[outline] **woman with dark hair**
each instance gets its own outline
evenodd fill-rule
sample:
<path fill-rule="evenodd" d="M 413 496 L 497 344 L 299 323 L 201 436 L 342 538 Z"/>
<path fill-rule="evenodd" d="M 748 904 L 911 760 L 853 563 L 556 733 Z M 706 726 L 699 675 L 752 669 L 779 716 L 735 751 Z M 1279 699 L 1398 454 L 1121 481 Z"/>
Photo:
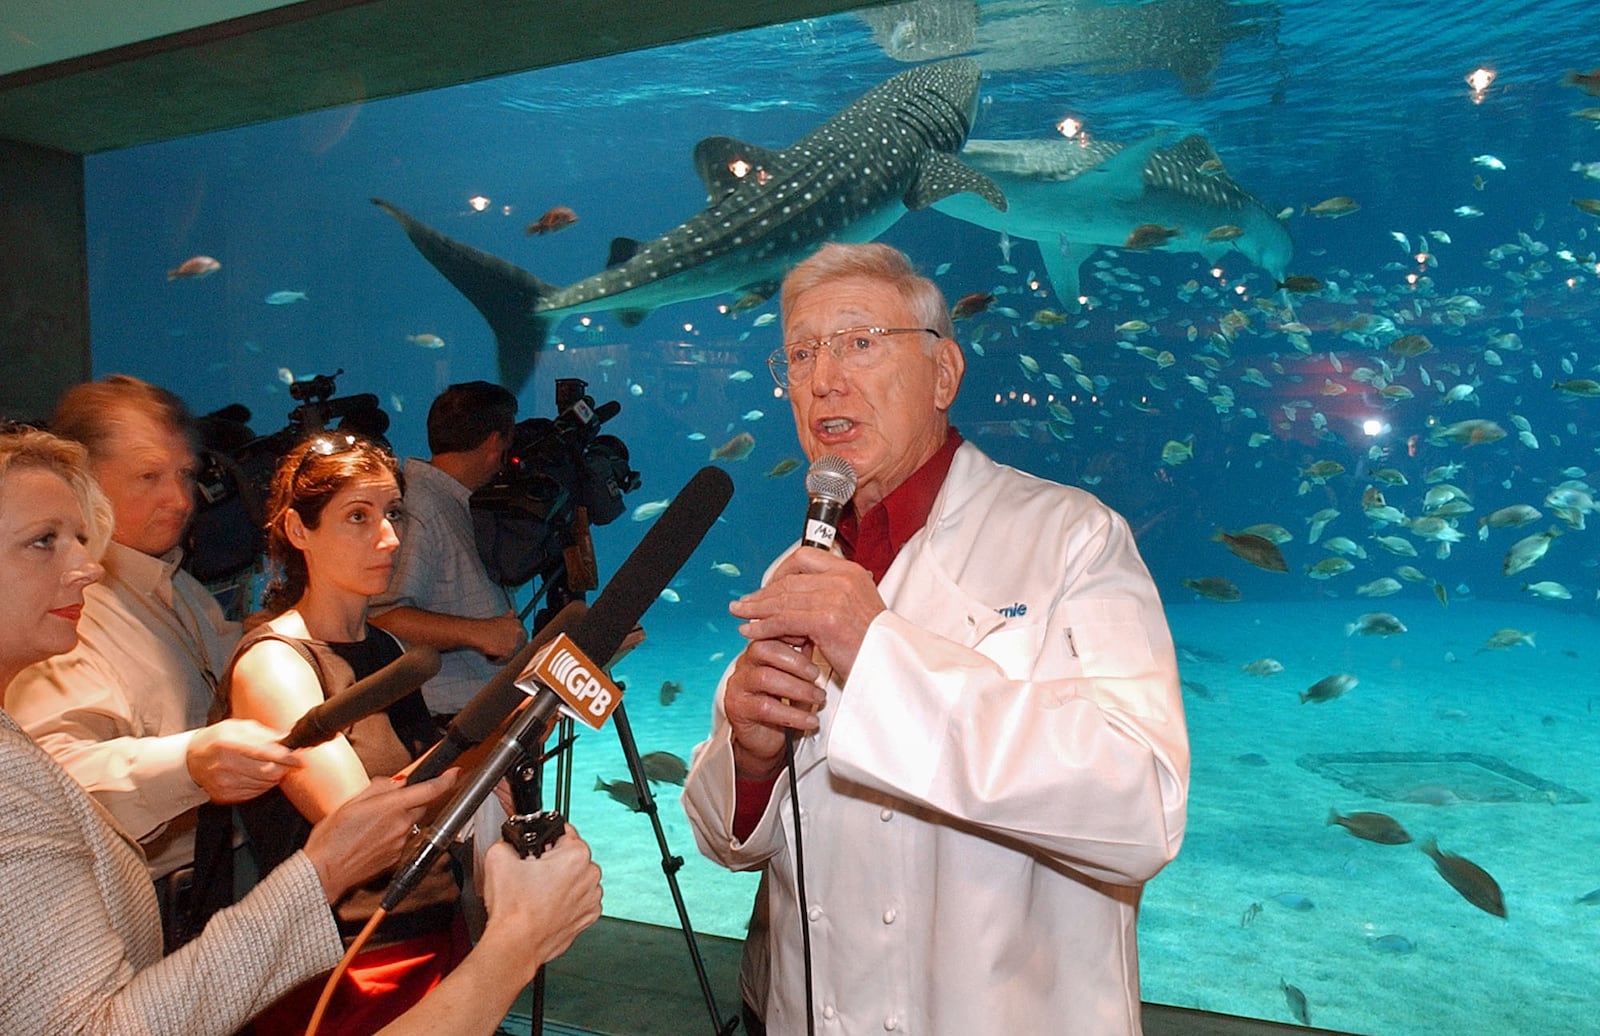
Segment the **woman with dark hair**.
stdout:
<path fill-rule="evenodd" d="M 320 432 L 295 447 L 281 461 L 273 479 L 267 527 L 269 556 L 279 570 L 263 601 L 270 619 L 240 640 L 221 692 L 229 714 L 285 730 L 314 706 L 398 658 L 403 648 L 393 636 L 367 624 L 367 600 L 386 589 L 399 541 L 401 490 L 396 462 L 386 449 L 347 432 Z M 261 873 L 267 873 L 299 848 L 312 824 L 353 796 L 373 778 L 394 775 L 439 738 L 420 694 L 413 692 L 382 713 L 366 718 L 328 742 L 300 753 L 304 764 L 273 791 L 239 807 Z M 398 910 L 386 917 L 340 983 L 324 1022 L 324 1031 L 348 1034 L 372 1033 L 409 1008 L 458 963 L 469 949 L 457 906 L 460 888 L 443 858 Z M 303 1031 L 322 986 L 319 980 L 288 994 L 257 1022 L 261 1031 Z M 342 935 L 352 939 L 373 914 L 388 882 L 380 878 L 333 904 Z"/>
<path fill-rule="evenodd" d="M 404 789 L 379 783 L 310 831 L 302 846 L 236 906 L 218 914 L 197 938 L 163 958 L 161 919 L 141 850 L 71 777 L 0 710 L 0 916 L 0 951 L 15 977 L 0 985 L 0 1033 L 101 1033 L 226 1034 L 236 1030 L 280 992 L 337 962 L 341 948 L 326 905 L 394 861 L 426 806 L 450 789 L 452 777 Z M 85 589 L 104 575 L 98 559 L 112 533 L 110 506 L 89 474 L 84 447 L 37 430 L 0 426 L 0 694 L 23 668 L 74 648 Z M 407 1023 L 422 1024 L 426 1007 Z M 514 905 L 501 912 L 513 924 Z"/>

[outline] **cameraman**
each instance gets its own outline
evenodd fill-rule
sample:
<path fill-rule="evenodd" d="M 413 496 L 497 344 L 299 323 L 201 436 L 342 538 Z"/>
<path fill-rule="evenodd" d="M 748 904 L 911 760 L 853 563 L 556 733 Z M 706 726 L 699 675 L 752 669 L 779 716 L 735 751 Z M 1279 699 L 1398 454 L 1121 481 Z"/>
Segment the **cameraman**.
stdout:
<path fill-rule="evenodd" d="M 387 592 L 373 599 L 371 621 L 406 642 L 433 645 L 444 655 L 441 671 L 423 687 L 424 699 L 435 716 L 445 720 L 457 713 L 497 670 L 497 665 L 520 648 L 527 636 L 506 591 L 489 577 L 478 554 L 469 503 L 472 492 L 488 483 L 500 470 L 513 437 L 517 407 L 515 395 L 497 384 L 476 381 L 451 386 L 432 403 L 426 423 L 431 460 L 407 459 L 404 469 L 404 522 L 398 554 Z"/>

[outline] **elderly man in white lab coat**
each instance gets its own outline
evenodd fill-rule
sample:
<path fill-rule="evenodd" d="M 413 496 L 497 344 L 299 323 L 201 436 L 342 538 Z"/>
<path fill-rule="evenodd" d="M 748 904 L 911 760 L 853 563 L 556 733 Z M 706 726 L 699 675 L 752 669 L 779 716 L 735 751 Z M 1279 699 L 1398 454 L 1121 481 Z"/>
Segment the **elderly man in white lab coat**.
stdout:
<path fill-rule="evenodd" d="M 764 1021 L 775 1036 L 807 1031 L 803 929 L 808 931 L 814 978 L 810 1001 L 815 1031 L 848 1034 L 888 1031 L 959 1036 L 994 1033 L 1108 1035 L 1141 1031 L 1135 920 L 1142 886 L 1178 852 L 1186 816 L 1188 749 L 1173 647 L 1159 599 L 1125 521 L 1090 495 L 998 465 L 960 437 L 946 419 L 965 367 L 942 295 L 890 247 L 830 244 L 789 274 L 782 295 L 785 345 L 771 365 L 789 394 L 806 456 L 839 455 L 856 469 L 857 491 L 839 526 L 842 555 L 808 547 L 791 550 L 768 571 L 762 588 L 730 605 L 749 644 L 721 681 L 709 738 L 697 748 L 683 800 L 703 853 L 732 869 L 769 868 L 770 979 Z M 793 733 L 802 843 L 795 844 L 784 734 Z M 806 912 L 800 912 L 796 856 L 804 865 Z"/>

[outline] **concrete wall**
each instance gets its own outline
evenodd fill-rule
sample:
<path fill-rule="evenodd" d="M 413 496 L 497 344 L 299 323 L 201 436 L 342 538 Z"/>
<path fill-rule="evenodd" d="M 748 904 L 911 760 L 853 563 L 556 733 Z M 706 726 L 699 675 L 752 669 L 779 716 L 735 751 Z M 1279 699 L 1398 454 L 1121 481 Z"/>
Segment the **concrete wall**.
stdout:
<path fill-rule="evenodd" d="M 83 159 L 79 156 L 0 140 L 0 417 L 29 418 L 46 416 L 65 387 L 90 377 Z"/>

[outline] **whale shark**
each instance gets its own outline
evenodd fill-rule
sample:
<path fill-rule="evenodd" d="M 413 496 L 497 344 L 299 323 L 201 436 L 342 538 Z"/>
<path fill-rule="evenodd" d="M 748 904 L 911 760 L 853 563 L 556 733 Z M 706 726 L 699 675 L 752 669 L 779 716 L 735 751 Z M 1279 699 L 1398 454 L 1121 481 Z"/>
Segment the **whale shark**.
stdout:
<path fill-rule="evenodd" d="M 496 337 L 501 381 L 515 392 L 524 385 L 553 325 L 566 316 L 597 311 L 614 311 L 625 326 L 634 326 L 656 307 L 732 291 L 764 290 L 825 241 L 863 242 L 877 237 L 909 210 L 921 209 L 958 192 L 973 192 L 983 206 L 1004 209 L 1007 200 L 993 181 L 954 157 L 966 141 L 976 114 L 980 69 L 974 61 L 959 59 L 912 68 L 882 82 L 788 148 L 772 150 L 727 137 L 709 137 L 697 144 L 693 160 L 707 191 L 707 208 L 661 236 L 643 243 L 622 237 L 613 241 L 607 269 L 566 287 L 556 288 L 509 262 L 448 237 L 380 198 L 372 200 L 399 222 L 417 249 L 482 313 Z"/>
<path fill-rule="evenodd" d="M 959 156 L 966 164 L 990 177 L 1004 193 L 1009 205 L 1003 212 L 970 203 L 966 196 L 950 196 L 934 203 L 935 210 L 995 231 L 1037 241 L 1049 280 L 1062 303 L 1076 309 L 1080 296 L 1079 267 L 1099 246 L 1124 247 L 1137 227 L 1152 225 L 1176 232 L 1153 248 L 1200 253 L 1213 263 L 1229 252 L 1238 252 L 1282 282 L 1293 253 L 1292 239 L 1277 217 L 1229 176 L 1209 142 L 1196 133 L 1168 146 L 1170 132 L 1163 131 L 1131 144 L 1063 139 L 1015 141 L 970 139 Z M 1206 239 L 1210 231 L 1237 227 L 1237 236 L 1225 241 Z"/>

